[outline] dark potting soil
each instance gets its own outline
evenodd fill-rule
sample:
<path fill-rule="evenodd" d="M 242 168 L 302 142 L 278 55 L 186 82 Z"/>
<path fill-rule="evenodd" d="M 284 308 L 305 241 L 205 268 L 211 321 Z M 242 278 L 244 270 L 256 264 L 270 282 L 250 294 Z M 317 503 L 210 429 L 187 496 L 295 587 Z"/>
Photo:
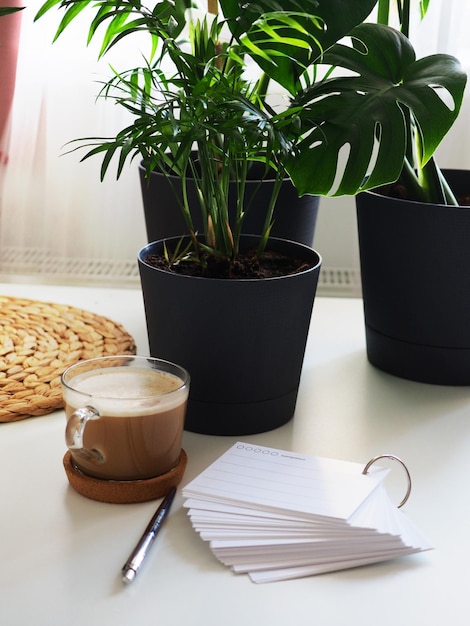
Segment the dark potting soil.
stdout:
<path fill-rule="evenodd" d="M 258 258 L 254 250 L 239 254 L 236 260 L 232 263 L 220 260 L 208 255 L 202 259 L 202 263 L 191 261 L 181 261 L 170 266 L 163 255 L 150 255 L 145 259 L 146 263 L 154 267 L 182 275 L 224 279 L 259 279 L 280 277 L 301 272 L 310 269 L 313 265 L 304 259 L 292 258 L 273 251 L 266 251 Z"/>
<path fill-rule="evenodd" d="M 382 188 L 382 193 L 389 196 L 397 199 L 406 200 L 413 200 L 405 186 L 404 186 L 399 183 L 395 183 Z M 470 206 L 470 192 L 466 193 L 459 193 L 456 197 L 459 206 L 463 207 L 466 206 Z"/>
<path fill-rule="evenodd" d="M 462 194 L 458 195 L 457 200 L 459 204 L 459 206 L 470 206 L 470 193 L 469 193 L 465 195 Z"/>

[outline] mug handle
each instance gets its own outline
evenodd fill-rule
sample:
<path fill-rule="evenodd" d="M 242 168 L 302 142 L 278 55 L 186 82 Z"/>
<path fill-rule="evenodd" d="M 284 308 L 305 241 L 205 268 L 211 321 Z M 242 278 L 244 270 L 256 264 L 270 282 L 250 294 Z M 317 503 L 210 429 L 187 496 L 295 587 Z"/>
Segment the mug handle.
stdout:
<path fill-rule="evenodd" d="M 97 420 L 100 416 L 99 412 L 91 406 L 87 406 L 78 409 L 73 412 L 67 421 L 65 437 L 67 447 L 72 453 L 77 454 L 95 463 L 101 463 L 105 460 L 103 454 L 97 449 L 86 449 L 83 444 L 83 439 L 86 425 L 89 420 Z"/>

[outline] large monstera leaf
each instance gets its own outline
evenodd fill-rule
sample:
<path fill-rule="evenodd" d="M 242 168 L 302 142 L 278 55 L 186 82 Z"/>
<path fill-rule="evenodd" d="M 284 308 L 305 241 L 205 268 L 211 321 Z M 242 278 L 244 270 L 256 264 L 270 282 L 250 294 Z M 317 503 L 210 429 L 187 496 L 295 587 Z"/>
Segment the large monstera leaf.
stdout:
<path fill-rule="evenodd" d="M 393 28 L 372 24 L 362 24 L 352 31 L 352 46 L 337 44 L 324 57 L 324 63 L 348 70 L 348 75 L 327 79 L 312 86 L 292 101 L 292 107 L 297 113 L 304 136 L 288 166 L 289 173 L 300 194 L 338 195 L 351 194 L 397 180 L 403 167 L 406 149 L 408 111 L 419 138 L 421 149 L 421 166 L 429 160 L 458 115 L 466 82 L 466 75 L 458 61 L 452 56 L 440 54 L 417 60 L 409 40 Z"/>
<path fill-rule="evenodd" d="M 245 47 L 263 71 L 272 79 L 280 84 L 293 95 L 298 88 L 298 80 L 304 70 L 317 60 L 323 52 L 332 46 L 366 18 L 376 4 L 378 0 L 260 0 L 250 3 L 239 0 L 220 0 L 221 9 L 234 35 Z"/>

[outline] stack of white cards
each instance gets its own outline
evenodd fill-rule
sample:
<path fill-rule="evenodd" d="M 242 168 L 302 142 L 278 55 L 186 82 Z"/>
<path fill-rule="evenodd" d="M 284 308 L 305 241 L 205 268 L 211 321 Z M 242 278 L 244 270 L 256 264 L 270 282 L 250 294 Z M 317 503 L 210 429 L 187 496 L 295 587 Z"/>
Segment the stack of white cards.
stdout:
<path fill-rule="evenodd" d="M 184 504 L 194 528 L 209 545 L 216 558 L 237 573 L 247 573 L 254 582 L 260 583 L 307 576 L 374 563 L 430 549 L 430 545 L 404 514 L 389 498 L 383 483 L 389 470 L 373 466 L 365 476 L 361 464 L 310 456 L 238 442 L 183 489 Z"/>

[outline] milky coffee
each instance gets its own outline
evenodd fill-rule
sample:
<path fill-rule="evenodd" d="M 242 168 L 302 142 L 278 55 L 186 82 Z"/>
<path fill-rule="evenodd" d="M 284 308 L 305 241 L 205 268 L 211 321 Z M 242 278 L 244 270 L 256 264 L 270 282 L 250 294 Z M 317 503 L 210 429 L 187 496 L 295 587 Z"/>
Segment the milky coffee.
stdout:
<path fill-rule="evenodd" d="M 113 367 L 93 370 L 76 376 L 68 382 L 69 387 L 64 390 L 65 408 L 68 420 L 75 410 L 84 406 L 91 406 L 99 412 L 100 417 L 87 422 L 83 439 L 84 448 L 100 451 L 103 460 L 99 463 L 73 451 L 74 462 L 82 471 L 98 478 L 120 480 L 132 480 L 149 478 L 165 473 L 177 465 L 181 450 L 181 443 L 188 390 L 181 379 L 174 374 L 153 369 L 121 367 Z"/>

